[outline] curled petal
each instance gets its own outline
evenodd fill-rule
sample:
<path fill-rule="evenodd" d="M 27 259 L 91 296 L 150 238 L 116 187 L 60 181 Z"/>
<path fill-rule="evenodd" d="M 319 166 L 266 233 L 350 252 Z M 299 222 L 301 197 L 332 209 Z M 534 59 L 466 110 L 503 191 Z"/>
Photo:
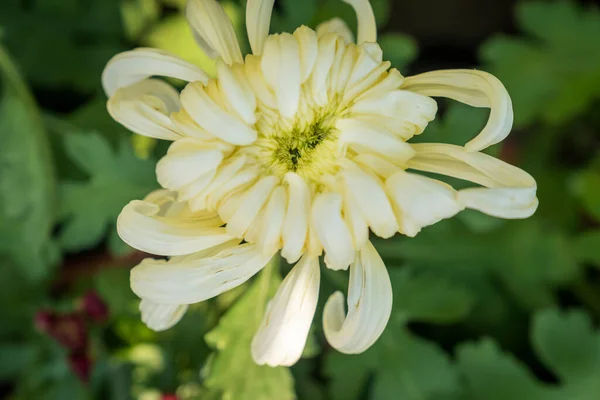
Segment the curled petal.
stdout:
<path fill-rule="evenodd" d="M 256 363 L 260 365 L 266 364 L 273 367 L 278 366 L 290 366 L 299 360 L 305 345 L 318 301 L 320 278 L 319 262 L 317 257 L 305 255 L 286 277 L 280 286 L 274 298 L 269 304 L 260 326 L 252 341 L 252 356 Z"/>
<path fill-rule="evenodd" d="M 326 33 L 331 32 L 336 33 L 342 37 L 347 44 L 354 42 L 354 36 L 352 32 L 345 22 L 341 18 L 335 17 L 318 25 L 316 28 L 316 32 L 319 37 Z"/>
<path fill-rule="evenodd" d="M 154 79 L 147 79 L 134 84 L 117 90 L 107 103 L 107 109 L 112 118 L 128 129 L 138 134 L 154 138 L 169 140 L 175 140 L 181 137 L 168 115 L 180 109 L 179 94 L 173 87 L 162 81 Z"/>
<path fill-rule="evenodd" d="M 350 268 L 350 277 L 347 304 L 348 310 L 346 315 L 344 308 L 344 295 L 340 292 L 335 292 L 328 300 L 323 311 L 323 324 L 325 336 L 330 344 L 339 351 L 348 354 L 356 354 L 365 351 L 378 339 L 385 329 L 391 313 L 393 299 L 391 282 L 384 263 L 372 244 L 368 242 L 364 248 L 358 252 L 354 261 Z"/>
<path fill-rule="evenodd" d="M 346 3 L 351 5 L 354 9 L 356 13 L 358 22 L 358 39 L 357 43 L 360 44 L 364 42 L 370 42 L 374 43 L 377 42 L 377 29 L 375 17 L 373 10 L 370 4 L 369 0 L 342 0 Z"/>
<path fill-rule="evenodd" d="M 208 56 L 214 58 L 220 57 L 228 64 L 239 63 L 243 62 L 242 54 L 237 40 L 233 26 L 222 6 L 216 0 L 189 0 L 186 9 L 186 16 L 198 43 Z"/>
<path fill-rule="evenodd" d="M 207 257 L 174 258 L 169 261 L 147 259 L 131 270 L 131 287 L 135 294 L 144 299 L 161 304 L 179 305 L 197 303 L 216 296 L 245 282 L 262 269 L 274 254 L 265 256 L 259 247 L 251 244 L 243 244 L 220 251 L 218 254 Z"/>
<path fill-rule="evenodd" d="M 264 43 L 269 33 L 271 17 L 274 3 L 274 0 L 248 0 L 246 7 L 246 24 L 249 41 L 254 55 L 261 55 L 264 45 Z"/>
<path fill-rule="evenodd" d="M 444 219 L 452 217 L 464 208 L 458 200 L 457 192 L 448 185 L 442 182 L 416 174 L 403 171 L 398 171 L 386 180 L 386 185 L 389 194 L 399 213 L 398 220 L 401 232 L 408 236 L 415 236 L 422 228 L 436 223 Z"/>
<path fill-rule="evenodd" d="M 155 303 L 146 299 L 142 299 L 139 306 L 141 314 L 142 321 L 151 329 L 158 332 L 169 329 L 178 323 L 184 315 L 188 308 L 188 305 L 167 305 Z"/>
<path fill-rule="evenodd" d="M 458 201 L 465 207 L 475 209 L 490 215 L 502 218 L 527 218 L 535 212 L 538 202 L 536 195 L 537 186 L 533 177 L 524 171 L 518 168 L 485 154 L 476 152 L 469 152 L 459 146 L 440 144 L 415 144 L 416 156 L 409 161 L 409 167 L 418 170 L 446 175 L 480 184 L 483 188 L 469 188 L 458 191 Z"/>
<path fill-rule="evenodd" d="M 102 76 L 102 83 L 104 90 L 108 97 L 113 96 L 118 89 L 134 84 L 152 76 L 159 76 L 170 77 L 180 79 L 188 82 L 199 81 L 207 83 L 209 78 L 207 74 L 196 66 L 185 61 L 165 51 L 156 49 L 146 48 L 140 48 L 133 50 L 121 53 L 115 56 L 109 61 L 104 70 Z"/>
<path fill-rule="evenodd" d="M 437 97 L 447 97 L 475 107 L 491 108 L 490 116 L 487 124 L 479 135 L 465 145 L 465 149 L 470 152 L 480 151 L 505 139 L 512 128 L 514 118 L 511 99 L 504 85 L 494 76 L 486 72 L 473 70 L 440 70 L 426 73 L 407 78 L 401 88 L 428 96 Z"/>
<path fill-rule="evenodd" d="M 170 256 L 191 254 L 229 241 L 234 238 L 226 234 L 225 228 L 219 227 L 224 223 L 213 213 L 190 213 L 186 203 L 177 203 L 170 206 L 165 214 L 166 205 L 160 205 L 156 202 L 134 200 L 124 207 L 117 220 L 117 231 L 124 242 L 137 249 L 152 254 Z"/>

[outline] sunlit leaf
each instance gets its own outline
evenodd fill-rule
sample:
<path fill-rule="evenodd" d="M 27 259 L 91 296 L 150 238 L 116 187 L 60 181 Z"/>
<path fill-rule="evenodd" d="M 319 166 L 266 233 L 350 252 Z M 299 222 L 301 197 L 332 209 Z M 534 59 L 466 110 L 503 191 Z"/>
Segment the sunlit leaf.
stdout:
<path fill-rule="evenodd" d="M 270 273 L 267 268 L 256 280 L 248 290 L 227 312 L 220 320 L 218 326 L 207 334 L 205 338 L 208 344 L 217 351 L 207 370 L 205 384 L 209 389 L 222 394 L 224 398 L 232 399 L 283 400 L 295 398 L 293 387 L 293 379 L 288 368 L 280 367 L 274 368 L 267 366 L 259 366 L 254 363 L 250 351 L 252 338 L 259 326 L 268 300 L 275 292 L 280 282 L 280 278 Z"/>

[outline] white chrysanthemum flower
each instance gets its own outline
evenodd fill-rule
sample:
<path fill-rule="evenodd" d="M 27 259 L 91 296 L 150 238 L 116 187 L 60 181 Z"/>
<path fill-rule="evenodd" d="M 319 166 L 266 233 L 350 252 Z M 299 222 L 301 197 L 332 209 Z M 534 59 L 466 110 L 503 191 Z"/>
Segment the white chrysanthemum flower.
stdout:
<path fill-rule="evenodd" d="M 103 76 L 109 111 L 116 120 L 138 134 L 173 141 L 168 153 L 157 165 L 157 180 L 165 189 L 126 206 L 118 219 L 119 234 L 130 245 L 145 252 L 171 257 L 168 261 L 147 259 L 131 271 L 131 288 L 141 299 L 142 320 L 153 330 L 167 329 L 178 322 L 189 304 L 206 300 L 245 282 L 262 269 L 278 251 L 295 267 L 286 277 L 270 305 L 252 345 L 252 354 L 258 364 L 291 365 L 300 358 L 316 308 L 320 282 L 319 257 L 323 252 L 326 267 L 336 270 L 351 269 L 347 301 L 341 293 L 332 294 L 324 309 L 323 328 L 330 345 L 345 353 L 360 353 L 372 345 L 383 332 L 392 310 L 392 290 L 386 268 L 369 239 L 369 231 L 386 239 L 399 232 L 412 237 L 425 227 L 470 208 L 501 218 L 526 218 L 537 209 L 536 182 L 526 172 L 480 152 L 508 136 L 513 120 L 511 101 L 503 85 L 490 74 L 473 70 L 444 70 L 405 78 L 386 61 L 376 40 L 376 24 L 369 0 L 343 0 L 352 5 L 358 16 L 358 44 L 352 43 L 352 33 L 339 18 L 312 29 L 302 26 L 292 34 L 267 34 L 274 0 L 248 0 L 246 21 L 253 54 L 243 57 L 230 22 L 216 0 L 190 0 L 187 9 L 188 20 L 203 51 L 217 59 L 217 76 L 211 79 L 200 69 L 161 50 L 139 49 L 118 55 L 109 62 Z M 411 137 L 422 133 L 437 112 L 437 96 L 446 97 L 474 106 L 492 109 L 489 120 L 482 132 L 464 147 L 444 144 L 409 144 Z M 438 180 L 418 174 L 418 170 L 471 181 L 482 186 L 458 191 Z M 189 83 L 181 93 L 154 76 L 174 77 Z"/>

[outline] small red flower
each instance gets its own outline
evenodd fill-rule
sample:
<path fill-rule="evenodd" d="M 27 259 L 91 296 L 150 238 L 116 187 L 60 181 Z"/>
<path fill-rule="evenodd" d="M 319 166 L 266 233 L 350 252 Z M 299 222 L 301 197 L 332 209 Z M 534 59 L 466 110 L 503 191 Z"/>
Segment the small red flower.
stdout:
<path fill-rule="evenodd" d="M 89 382 L 93 366 L 93 364 L 90 358 L 86 352 L 72 352 L 68 357 L 68 362 L 73 372 L 78 376 L 81 381 L 85 383 Z"/>
<path fill-rule="evenodd" d="M 163 394 L 161 398 L 161 400 L 179 400 L 179 398 L 174 394 Z"/>
<path fill-rule="evenodd" d="M 105 322 L 109 315 L 109 310 L 107 305 L 97 293 L 93 291 L 89 291 L 81 300 L 81 309 L 85 315 L 87 317 L 93 321 L 99 323 Z"/>
<path fill-rule="evenodd" d="M 41 310 L 36 313 L 34 320 L 34 324 L 37 330 L 41 332 L 47 333 L 51 330 L 55 323 L 56 319 L 56 314 L 49 310 Z"/>

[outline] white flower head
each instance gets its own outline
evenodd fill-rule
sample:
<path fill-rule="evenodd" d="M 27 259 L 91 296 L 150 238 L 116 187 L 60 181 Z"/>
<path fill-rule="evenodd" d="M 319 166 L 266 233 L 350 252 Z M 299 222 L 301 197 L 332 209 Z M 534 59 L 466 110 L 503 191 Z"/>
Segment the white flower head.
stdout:
<path fill-rule="evenodd" d="M 174 141 L 157 166 L 157 179 L 164 189 L 126 206 L 118 219 L 119 234 L 131 246 L 153 254 L 172 257 L 167 261 L 146 260 L 131 271 L 132 290 L 142 298 L 142 319 L 154 330 L 168 329 L 182 317 L 187 305 L 213 297 L 250 279 L 278 252 L 291 263 L 300 260 L 280 286 L 252 343 L 252 355 L 259 364 L 291 365 L 300 358 L 316 308 L 320 278 L 318 257 L 323 253 L 326 267 L 336 270 L 351 270 L 347 301 L 341 292 L 332 295 L 325 306 L 323 322 L 326 337 L 332 346 L 345 353 L 360 353 L 372 345 L 382 333 L 391 313 L 392 291 L 386 268 L 369 239 L 369 232 L 386 239 L 398 233 L 413 236 L 425 227 L 469 208 L 502 218 L 527 218 L 537 208 L 536 181 L 524 171 L 479 152 L 509 135 L 513 120 L 511 100 L 500 80 L 484 72 L 472 70 L 444 70 L 405 78 L 385 60 L 377 40 L 375 18 L 368 0 L 343 0 L 353 6 L 358 16 L 357 44 L 347 26 L 337 18 L 313 30 L 303 25 L 293 33 L 268 34 L 274 0 L 247 0 L 246 26 L 253 53 L 243 57 L 230 21 L 216 0 L 189 0 L 186 14 L 198 43 L 206 53 L 217 60 L 217 77 L 211 77 L 195 66 L 165 52 L 152 49 L 138 49 L 117 55 L 108 64 L 102 77 L 111 116 L 137 134 Z M 491 108 L 490 119 L 481 133 L 463 147 L 443 144 L 409 144 L 411 137 L 421 134 L 437 112 L 437 104 L 431 97 L 446 97 L 477 107 Z M 459 191 L 418 171 L 440 174 L 473 182 L 481 186 Z M 188 82 L 181 93 L 154 76 L 174 77 Z"/>

